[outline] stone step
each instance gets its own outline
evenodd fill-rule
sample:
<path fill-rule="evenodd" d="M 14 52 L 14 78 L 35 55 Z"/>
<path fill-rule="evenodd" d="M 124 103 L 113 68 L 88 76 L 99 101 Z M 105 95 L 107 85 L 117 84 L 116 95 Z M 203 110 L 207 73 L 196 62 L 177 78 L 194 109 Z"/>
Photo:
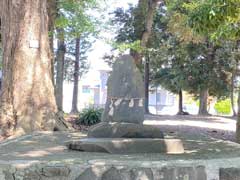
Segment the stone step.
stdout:
<path fill-rule="evenodd" d="M 164 137 L 164 135 L 159 128 L 155 126 L 139 124 L 129 123 L 110 123 L 102 122 L 98 124 L 97 124 L 89 129 L 88 134 L 88 138 L 154 138 L 163 139 Z"/>
<path fill-rule="evenodd" d="M 184 148 L 181 140 L 179 139 L 164 139 L 138 138 L 86 138 L 82 139 L 68 142 L 66 144 L 69 149 L 74 150 L 89 152 L 101 152 L 113 154 L 122 154 L 147 153 L 157 153 L 176 154 L 180 154 L 184 153 Z"/>

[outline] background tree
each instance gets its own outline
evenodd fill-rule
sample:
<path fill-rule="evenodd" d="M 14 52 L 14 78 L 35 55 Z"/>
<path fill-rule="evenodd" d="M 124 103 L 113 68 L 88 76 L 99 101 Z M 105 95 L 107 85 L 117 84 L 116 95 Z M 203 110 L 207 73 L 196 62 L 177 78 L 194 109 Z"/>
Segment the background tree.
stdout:
<path fill-rule="evenodd" d="M 64 73 L 65 55 L 66 51 L 65 36 L 64 28 L 58 28 L 57 31 L 57 45 L 56 60 L 56 77 L 55 90 L 55 94 L 57 106 L 59 111 L 63 111 L 63 89 Z"/>
<path fill-rule="evenodd" d="M 171 92 L 175 94 L 178 94 L 179 98 L 178 113 L 176 114 L 182 115 L 187 113 L 183 111 L 183 90 L 186 90 L 188 81 L 186 80 L 188 75 L 185 73 L 186 71 L 187 58 L 186 49 L 184 49 L 184 45 L 181 45 L 174 36 L 169 36 L 168 40 L 163 43 L 162 42 L 162 47 L 159 51 L 158 54 L 159 52 L 162 56 L 160 58 L 153 61 L 154 65 L 152 70 L 153 80 L 155 84 L 160 85 Z"/>
<path fill-rule="evenodd" d="M 222 1 L 212 0 L 214 1 L 207 0 L 202 1 L 194 1 L 185 5 L 190 12 L 188 20 L 189 24 L 196 32 L 200 34 L 204 34 L 208 33 L 213 40 L 227 39 L 229 40 L 238 41 L 240 33 L 239 32 L 239 20 L 240 20 L 239 16 L 240 4 L 239 0 L 229 0 L 228 2 Z M 240 142 L 240 97 L 238 100 L 238 117 L 236 133 L 237 142 Z M 240 90 L 239 93 L 240 95 Z"/>
<path fill-rule="evenodd" d="M 190 16 L 191 10 L 188 8 L 186 8 L 187 1 L 167 1 L 169 12 L 171 18 L 169 22 L 169 31 L 176 35 L 179 39 L 185 43 L 192 43 L 195 47 L 199 44 L 202 44 L 201 52 L 194 58 L 199 60 L 199 65 L 201 64 L 199 73 L 203 73 L 200 79 L 198 77 L 197 80 L 199 95 L 200 105 L 199 110 L 199 114 L 203 115 L 208 114 L 207 107 L 208 102 L 207 102 L 209 91 L 212 85 L 212 80 L 216 73 L 212 70 L 217 63 L 216 54 L 219 45 L 213 42 L 209 41 L 210 33 L 197 33 L 193 27 L 187 25 L 188 17 Z M 192 80 L 192 87 L 194 84 Z M 198 65 L 196 62 L 194 65 Z"/>
<path fill-rule="evenodd" d="M 48 16 L 49 20 L 48 23 L 49 39 L 50 46 L 51 52 L 51 67 L 52 79 L 53 83 L 55 83 L 54 78 L 54 61 L 55 63 L 54 54 L 54 33 L 56 26 L 55 28 L 55 23 L 57 15 L 58 8 L 57 8 L 59 1 L 55 0 L 48 0 L 47 3 L 48 3 L 47 6 Z"/>
<path fill-rule="evenodd" d="M 128 46 L 124 46 L 130 48 L 130 53 L 133 57 L 137 65 L 140 69 L 144 68 L 145 102 L 145 113 L 149 113 L 149 108 L 148 110 L 149 104 L 148 100 L 149 94 L 149 76 L 150 78 L 149 69 L 150 57 L 146 50 L 148 47 L 149 40 L 151 36 L 154 20 L 156 13 L 157 7 L 159 6 L 160 0 L 139 0 L 138 5 L 135 7 L 131 6 L 127 11 L 119 8 L 114 13 L 115 15 L 112 21 L 115 25 L 122 25 L 122 28 L 118 28 L 117 35 L 115 38 L 117 43 L 124 44 L 131 44 Z M 143 58 L 144 56 L 144 67 L 142 67 Z"/>
<path fill-rule="evenodd" d="M 82 66 L 87 58 L 81 59 L 81 52 L 83 52 L 80 48 L 85 46 L 86 40 L 84 40 L 87 34 L 92 37 L 96 35 L 96 30 L 95 25 L 97 24 L 95 18 L 91 16 L 88 12 L 96 7 L 96 0 L 74 1 L 64 0 L 59 3 L 59 13 L 60 15 L 56 21 L 57 27 L 63 30 L 57 41 L 62 42 L 60 48 L 60 56 L 57 56 L 57 66 L 56 92 L 57 102 L 59 102 L 59 109 L 63 110 L 62 109 L 63 89 L 63 84 L 64 76 L 64 72 L 68 72 L 73 69 L 74 85 L 73 87 L 72 110 L 73 114 L 78 112 L 77 106 L 78 98 L 78 92 L 79 76 L 87 70 L 80 70 L 80 64 L 82 69 L 88 66 Z M 73 58 L 69 58 L 74 54 L 75 57 L 74 69 L 69 66 L 71 63 L 64 61 L 65 53 L 72 55 L 65 59 L 69 60 Z M 64 48 L 65 44 L 71 44 L 71 50 L 67 50 L 69 46 Z M 73 39 L 75 42 L 74 52 L 73 54 L 72 49 L 72 45 Z M 68 63 L 67 67 L 63 64 Z M 65 38 L 62 38 L 64 33 Z M 63 40 L 61 39 L 65 39 L 65 43 Z M 85 47 L 84 50 L 88 50 Z M 69 70 L 65 68 L 71 68 Z M 83 41 L 83 45 L 81 44 Z"/>
<path fill-rule="evenodd" d="M 91 34 L 85 33 L 81 35 L 81 41 L 79 51 L 81 59 L 79 62 L 79 69 L 78 73 L 79 77 L 79 80 L 87 73 L 90 67 L 90 63 L 88 61 L 88 53 L 91 52 L 92 48 L 92 44 L 93 44 L 95 40 L 93 38 L 92 40 Z M 67 46 L 66 58 L 65 62 L 64 75 L 64 80 L 71 82 L 74 82 L 74 75 L 75 69 L 74 71 L 75 66 L 76 48 L 76 41 L 74 38 L 72 41 L 68 41 Z"/>

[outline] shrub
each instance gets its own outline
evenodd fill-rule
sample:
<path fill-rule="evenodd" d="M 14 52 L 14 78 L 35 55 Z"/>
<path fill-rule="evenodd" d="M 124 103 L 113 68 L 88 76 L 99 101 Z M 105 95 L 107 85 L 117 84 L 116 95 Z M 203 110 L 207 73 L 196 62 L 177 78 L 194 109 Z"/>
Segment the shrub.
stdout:
<path fill-rule="evenodd" d="M 230 99 L 225 99 L 227 100 L 221 100 L 216 103 L 214 107 L 217 112 L 217 113 L 222 114 L 223 114 L 227 115 L 231 113 L 231 104 Z"/>
<path fill-rule="evenodd" d="M 101 117 L 102 115 L 103 109 L 95 108 L 86 108 L 88 109 L 84 109 L 79 115 L 79 119 L 76 122 L 76 124 L 86 125 L 89 126 L 99 123 L 101 121 Z"/>

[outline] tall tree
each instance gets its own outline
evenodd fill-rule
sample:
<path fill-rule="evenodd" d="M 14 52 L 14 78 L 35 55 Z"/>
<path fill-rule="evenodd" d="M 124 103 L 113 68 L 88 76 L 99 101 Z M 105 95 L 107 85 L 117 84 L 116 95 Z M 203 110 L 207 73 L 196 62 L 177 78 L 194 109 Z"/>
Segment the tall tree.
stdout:
<path fill-rule="evenodd" d="M 137 65 L 140 69 L 144 68 L 144 76 L 145 96 L 145 113 L 149 113 L 149 106 L 148 102 L 149 92 L 149 66 L 150 60 L 146 52 L 151 35 L 157 8 L 161 0 L 139 0 L 137 7 L 130 7 L 129 10 L 125 11 L 119 8 L 114 12 L 115 16 L 112 22 L 118 25 L 123 25 L 122 28 L 118 29 L 117 36 L 115 37 L 118 43 L 130 44 L 130 49 L 130 53 L 133 57 Z M 143 66 L 143 57 L 145 56 L 144 67 Z"/>
<path fill-rule="evenodd" d="M 89 0 L 84 2 L 79 2 L 77 1 L 72 4 L 76 6 L 73 6 L 70 10 L 69 8 L 68 12 L 70 15 L 70 20 L 68 26 L 68 30 L 69 38 L 70 40 L 75 39 L 75 52 L 74 54 L 75 58 L 73 74 L 73 84 L 74 82 L 73 90 L 72 107 L 71 112 L 74 113 L 78 113 L 78 93 L 79 79 L 84 71 L 79 69 L 81 64 L 82 66 L 81 60 L 82 62 L 86 59 L 81 59 L 83 54 L 86 55 L 87 49 L 88 51 L 89 49 L 84 47 L 87 43 L 86 42 L 86 38 L 93 37 L 97 35 L 97 26 L 96 28 L 97 21 L 95 18 L 90 16 L 87 12 L 90 8 L 93 8 L 96 4 L 97 3 L 93 0 Z M 85 50 L 86 52 L 81 53 Z M 83 46 L 83 50 L 81 50 L 81 49 Z M 88 43 L 90 42 L 89 40 Z"/>
<path fill-rule="evenodd" d="M 154 22 L 154 18 L 158 4 L 162 0 L 139 0 L 138 5 L 134 12 L 133 17 L 134 15 L 134 21 L 133 23 L 135 36 L 140 42 L 140 46 L 143 48 L 141 49 L 145 49 L 147 48 L 147 44 L 151 35 L 152 31 L 153 24 Z M 141 51 L 133 51 L 135 50 L 131 51 L 131 54 L 135 60 L 135 61 L 137 65 L 141 65 L 142 63 L 142 59 L 144 55 Z"/>
<path fill-rule="evenodd" d="M 71 113 L 75 114 L 79 112 L 78 109 L 78 94 L 79 78 L 79 68 L 80 52 L 80 38 L 76 38 L 75 56 L 74 71 L 74 75 L 73 73 L 74 79 L 73 95 L 72 98 L 72 106 Z"/>
<path fill-rule="evenodd" d="M 56 115 L 57 111 L 51 72 L 51 63 L 49 43 L 48 30 L 47 0 L 1 0 L 2 9 L 1 13 L 2 30 L 3 52 L 3 87 L 1 97 L 1 113 L 0 124 L 2 133 L 6 135 L 30 133 L 30 132 L 40 130 L 52 130 L 56 127 L 59 129 L 66 129 L 67 125 L 58 119 Z"/>
<path fill-rule="evenodd" d="M 235 108 L 235 101 L 234 96 L 235 82 L 235 78 L 234 74 L 232 74 L 231 81 L 231 97 L 230 95 L 231 103 L 232 111 L 234 118 L 237 114 Z"/>
<path fill-rule="evenodd" d="M 58 48 L 56 62 L 57 60 L 56 73 L 57 71 L 56 82 L 56 94 L 58 109 L 62 111 L 63 91 L 63 82 L 66 76 L 68 80 L 72 80 L 71 74 L 73 73 L 74 80 L 72 106 L 72 112 L 76 113 L 78 112 L 77 108 L 78 98 L 78 91 L 79 77 L 81 73 L 86 71 L 81 71 L 79 65 L 82 65 L 84 63 L 80 63 L 80 50 L 81 46 L 80 41 L 83 33 L 92 33 L 92 36 L 95 32 L 95 24 L 97 24 L 94 17 L 89 16 L 89 11 L 95 8 L 97 4 L 95 0 L 73 1 L 67 0 L 63 0 L 58 2 L 58 16 L 56 20 L 58 42 Z M 75 68 L 71 68 L 72 56 L 75 56 L 74 67 Z M 73 39 L 76 42 L 73 49 L 72 43 Z M 69 56 L 65 58 L 65 52 Z M 70 59 L 70 63 L 66 61 Z M 72 70 L 70 74 L 69 72 Z"/>
<path fill-rule="evenodd" d="M 209 34 L 212 40 L 226 39 L 231 40 L 238 41 L 240 37 L 239 28 L 239 23 L 240 21 L 239 16 L 240 4 L 239 0 L 230 0 L 226 2 L 225 1 L 211 0 L 205 0 L 203 1 L 194 1 L 186 4 L 191 13 L 190 14 L 188 20 L 189 24 L 197 33 L 202 34 Z M 238 119 L 236 129 L 236 138 L 238 143 L 240 143 L 240 97 L 238 100 Z M 240 90 L 239 93 L 240 96 Z"/>
<path fill-rule="evenodd" d="M 65 33 L 63 28 L 58 28 L 57 31 L 57 35 L 58 45 L 56 59 L 56 76 L 55 93 L 57 106 L 59 111 L 63 111 L 63 90 L 64 72 L 64 67 L 66 48 L 64 35 Z"/>
<path fill-rule="evenodd" d="M 173 35 L 169 36 L 167 40 L 167 41 L 161 44 L 162 48 L 160 49 L 158 53 L 163 55 L 156 59 L 153 59 L 153 63 L 154 68 L 152 68 L 153 82 L 154 80 L 155 84 L 160 85 L 169 91 L 175 94 L 178 94 L 179 98 L 178 114 L 180 115 L 182 114 L 186 114 L 183 110 L 183 95 L 182 91 L 187 89 L 187 80 L 188 73 L 186 73 L 187 55 L 188 55 L 186 50 L 185 45 L 180 44 L 177 40 Z"/>
<path fill-rule="evenodd" d="M 49 40 L 51 52 L 51 66 L 52 80 L 54 83 L 54 61 L 55 63 L 54 54 L 54 38 L 55 22 L 57 14 L 57 0 L 48 0 L 47 3 L 48 3 L 47 6 L 49 20 L 48 23 L 49 36 Z"/>
<path fill-rule="evenodd" d="M 204 69 L 203 68 L 202 72 L 205 76 L 205 79 L 200 80 L 204 83 L 199 84 L 199 102 L 200 100 L 199 113 L 201 115 L 208 115 L 207 105 L 208 103 L 209 86 L 211 86 L 211 82 L 210 77 L 211 79 L 212 70 L 208 67 L 213 67 L 216 50 L 216 44 L 212 42 L 209 41 L 210 35 L 210 33 L 196 33 L 195 29 L 191 26 L 187 26 L 188 17 L 190 16 L 191 10 L 185 7 L 188 2 L 189 1 L 180 1 L 176 0 L 178 1 L 168 1 L 168 5 L 169 11 L 171 15 L 171 19 L 169 25 L 169 29 L 172 33 L 177 35 L 179 39 L 187 43 L 192 43 L 197 44 L 202 43 L 206 49 L 204 51 L 206 52 L 203 55 L 204 58 L 200 58 L 200 63 Z M 197 0 L 193 3 L 198 2 L 198 0 Z"/>
<path fill-rule="evenodd" d="M 158 4 L 162 0 L 139 0 L 138 7 L 136 10 L 135 19 L 139 19 L 135 22 L 135 25 L 140 18 L 146 16 L 143 20 L 143 30 L 139 38 L 140 42 L 140 46 L 143 50 L 147 48 L 147 45 L 149 40 L 151 36 L 154 20 L 154 18 Z M 144 63 L 144 80 L 145 98 L 145 102 L 144 106 L 145 112 L 147 115 L 149 112 L 149 99 L 148 101 L 149 95 L 149 57 L 146 57 Z M 137 65 L 141 65 L 142 63 L 142 59 L 144 55 L 141 51 L 132 51 L 131 55 L 133 56 Z"/>

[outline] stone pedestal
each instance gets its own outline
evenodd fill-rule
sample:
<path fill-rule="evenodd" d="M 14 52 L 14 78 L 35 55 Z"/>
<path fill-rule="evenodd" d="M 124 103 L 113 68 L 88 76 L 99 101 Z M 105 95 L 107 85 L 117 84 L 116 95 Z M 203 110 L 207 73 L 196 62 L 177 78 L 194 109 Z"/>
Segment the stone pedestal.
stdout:
<path fill-rule="evenodd" d="M 139 70 L 136 66 L 132 57 L 128 55 L 125 55 L 121 57 L 114 63 L 113 70 L 108 80 L 108 87 L 107 100 L 102 118 L 102 123 L 96 125 L 89 129 L 88 138 L 68 143 L 68 148 L 74 150 L 93 152 L 100 152 L 120 154 L 135 153 L 170 153 L 175 154 L 184 152 L 183 146 L 181 140 L 175 139 L 164 139 L 163 133 L 158 128 L 151 126 L 143 125 L 144 117 L 144 86 L 142 76 Z"/>
<path fill-rule="evenodd" d="M 101 152 L 115 154 L 124 154 L 145 153 L 157 153 L 176 154 L 180 154 L 184 153 L 184 149 L 181 140 L 177 139 L 160 139 L 154 138 L 156 139 L 150 138 L 85 138 L 87 139 L 82 139 L 77 141 L 73 141 L 69 143 L 67 143 L 68 148 L 71 149 L 82 151 L 93 152 Z"/>
<path fill-rule="evenodd" d="M 88 137 L 91 138 L 159 138 L 163 139 L 164 137 L 163 133 L 157 127 L 153 126 L 139 124 L 127 123 L 110 123 L 102 122 L 90 128 L 88 132 Z"/>

